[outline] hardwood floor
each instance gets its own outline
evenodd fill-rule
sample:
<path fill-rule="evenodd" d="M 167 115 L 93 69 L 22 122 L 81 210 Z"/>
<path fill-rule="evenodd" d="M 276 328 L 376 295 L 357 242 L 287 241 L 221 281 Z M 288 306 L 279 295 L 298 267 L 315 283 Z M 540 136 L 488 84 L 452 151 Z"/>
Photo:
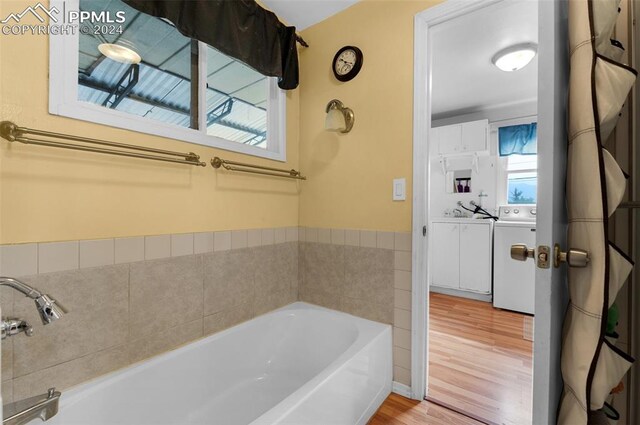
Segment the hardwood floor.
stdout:
<path fill-rule="evenodd" d="M 494 309 L 490 303 L 432 293 L 430 297 L 429 372 L 429 397 L 491 423 L 502 424 L 525 425 L 531 423 L 532 355 L 533 342 L 523 339 L 524 314 Z"/>
<path fill-rule="evenodd" d="M 385 401 L 376 414 L 370 421 L 368 425 L 481 425 L 481 423 L 452 411 L 426 401 L 420 402 L 402 397 L 396 394 L 391 394 Z"/>

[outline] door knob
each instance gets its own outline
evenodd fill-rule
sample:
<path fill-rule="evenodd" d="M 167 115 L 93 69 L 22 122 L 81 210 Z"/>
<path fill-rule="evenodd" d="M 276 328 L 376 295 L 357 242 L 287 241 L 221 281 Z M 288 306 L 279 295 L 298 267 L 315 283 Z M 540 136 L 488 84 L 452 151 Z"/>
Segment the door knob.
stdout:
<path fill-rule="evenodd" d="M 559 245 L 557 243 L 554 247 L 554 265 L 556 268 L 560 266 L 561 263 L 566 262 L 569 267 L 576 267 L 583 268 L 587 266 L 590 261 L 589 253 L 587 251 L 579 249 L 569 249 L 568 252 L 562 252 Z"/>
<path fill-rule="evenodd" d="M 535 249 L 527 247 L 525 244 L 515 244 L 511 246 L 510 253 L 512 259 L 520 261 L 525 261 L 530 258 L 535 258 Z"/>

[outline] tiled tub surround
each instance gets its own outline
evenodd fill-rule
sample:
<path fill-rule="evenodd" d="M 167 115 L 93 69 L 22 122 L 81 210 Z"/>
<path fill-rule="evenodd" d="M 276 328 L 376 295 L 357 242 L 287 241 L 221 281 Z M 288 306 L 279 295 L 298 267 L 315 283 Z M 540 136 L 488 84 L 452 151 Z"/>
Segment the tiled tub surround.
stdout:
<path fill-rule="evenodd" d="M 1 315 L 23 317 L 35 326 L 34 337 L 16 336 L 2 342 L 2 391 L 4 403 L 41 393 L 53 385 L 62 390 L 193 341 L 297 300 L 313 303 L 393 325 L 394 381 L 410 385 L 411 238 L 409 233 L 291 227 L 48 243 L 38 243 L 0 246 L 0 275 L 18 277 L 58 300 L 70 312 L 60 321 L 43 329 L 30 300 L 7 288 L 0 288 Z"/>
<path fill-rule="evenodd" d="M 369 319 L 393 325 L 393 346 L 394 382 L 410 386 L 411 348 L 411 237 L 410 233 L 339 229 L 309 228 L 300 228 L 299 237 L 300 243 L 299 264 L 299 300 L 342 311 Z"/>
<path fill-rule="evenodd" d="M 4 403 L 41 393 L 53 385 L 62 390 L 93 378 L 172 349 L 295 301 L 298 297 L 298 228 L 282 228 L 71 242 L 0 246 L 0 275 L 19 277 L 30 285 L 53 296 L 69 313 L 61 320 L 43 329 L 31 300 L 7 288 L 0 289 L 0 302 L 3 316 L 15 316 L 28 320 L 34 327 L 34 336 L 30 338 L 20 335 L 2 341 L 2 394 Z"/>

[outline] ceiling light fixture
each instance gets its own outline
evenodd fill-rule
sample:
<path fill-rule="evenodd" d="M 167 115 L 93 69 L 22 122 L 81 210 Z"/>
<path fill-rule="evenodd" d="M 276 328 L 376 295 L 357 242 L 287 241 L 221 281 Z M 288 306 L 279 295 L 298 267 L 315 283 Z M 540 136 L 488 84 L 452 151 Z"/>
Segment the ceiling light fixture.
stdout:
<path fill-rule="evenodd" d="M 525 43 L 512 46 L 502 50 L 495 54 L 492 59 L 492 63 L 498 68 L 503 71 L 510 72 L 521 69 L 530 63 L 537 53 L 537 45 L 533 43 Z"/>
<path fill-rule="evenodd" d="M 98 49 L 102 54 L 111 59 L 118 62 L 128 64 L 136 64 L 140 63 L 142 59 L 140 55 L 132 48 L 120 42 L 117 44 L 107 43 L 103 43 L 98 46 Z"/>

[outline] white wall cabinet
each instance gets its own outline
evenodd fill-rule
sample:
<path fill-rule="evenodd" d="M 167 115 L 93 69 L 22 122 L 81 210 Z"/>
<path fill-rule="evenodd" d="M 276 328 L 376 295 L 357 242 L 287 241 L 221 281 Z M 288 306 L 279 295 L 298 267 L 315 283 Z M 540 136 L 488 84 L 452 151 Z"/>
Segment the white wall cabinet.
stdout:
<path fill-rule="evenodd" d="M 430 250 L 431 254 L 430 271 L 430 284 L 439 287 L 483 294 L 490 294 L 492 289 L 492 223 L 486 221 L 474 223 L 469 220 L 451 221 L 433 221 L 431 227 Z"/>
<path fill-rule="evenodd" d="M 439 127 L 433 128 L 432 133 L 433 140 L 438 145 L 438 153 L 441 155 L 450 155 L 478 153 L 488 151 L 487 134 L 488 124 L 488 120 L 480 120 L 470 122 Z"/>

